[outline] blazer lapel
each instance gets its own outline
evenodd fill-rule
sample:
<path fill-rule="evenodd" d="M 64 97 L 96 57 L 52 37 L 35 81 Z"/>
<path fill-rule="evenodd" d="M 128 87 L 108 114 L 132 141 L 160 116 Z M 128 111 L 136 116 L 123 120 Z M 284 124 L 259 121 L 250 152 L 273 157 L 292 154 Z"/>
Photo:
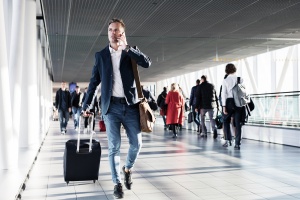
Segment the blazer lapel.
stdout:
<path fill-rule="evenodd" d="M 112 66 L 111 55 L 109 50 L 109 46 L 108 45 L 105 49 L 105 52 L 104 50 L 102 55 L 101 55 L 103 59 L 102 59 L 104 62 L 104 68 L 107 70 L 105 71 L 111 72 L 112 70 Z"/>

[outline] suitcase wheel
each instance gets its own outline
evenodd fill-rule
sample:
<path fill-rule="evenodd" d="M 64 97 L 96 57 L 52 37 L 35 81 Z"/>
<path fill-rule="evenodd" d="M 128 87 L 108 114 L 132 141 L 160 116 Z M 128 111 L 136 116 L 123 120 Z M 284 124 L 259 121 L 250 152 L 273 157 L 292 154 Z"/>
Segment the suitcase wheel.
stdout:
<path fill-rule="evenodd" d="M 69 181 L 66 181 L 66 182 L 68 186 Z"/>
<path fill-rule="evenodd" d="M 93 180 L 94 184 L 96 181 L 97 180 Z"/>

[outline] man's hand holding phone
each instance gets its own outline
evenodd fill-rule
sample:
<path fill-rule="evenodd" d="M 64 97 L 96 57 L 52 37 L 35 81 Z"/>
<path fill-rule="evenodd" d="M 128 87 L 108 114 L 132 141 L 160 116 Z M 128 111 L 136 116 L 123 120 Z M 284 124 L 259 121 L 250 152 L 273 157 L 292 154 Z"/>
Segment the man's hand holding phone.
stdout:
<path fill-rule="evenodd" d="M 126 48 L 127 42 L 125 34 L 125 32 L 122 33 L 122 35 L 121 33 L 119 38 L 117 38 L 118 42 L 118 48 L 121 48 L 123 50 Z"/>

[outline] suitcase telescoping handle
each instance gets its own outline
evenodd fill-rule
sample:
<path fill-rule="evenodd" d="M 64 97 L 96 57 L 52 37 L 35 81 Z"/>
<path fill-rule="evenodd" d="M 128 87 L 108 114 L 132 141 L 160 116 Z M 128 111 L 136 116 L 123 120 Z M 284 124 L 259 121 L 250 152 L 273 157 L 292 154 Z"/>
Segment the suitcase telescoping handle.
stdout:
<path fill-rule="evenodd" d="M 89 151 L 90 153 L 92 150 L 92 141 L 93 135 L 92 126 L 94 118 L 94 113 L 90 112 L 87 113 L 89 118 L 88 121 L 90 123 L 88 123 L 90 135 Z M 80 116 L 79 123 L 79 127 L 77 144 L 77 153 L 79 153 L 80 145 L 80 135 L 82 120 L 84 117 L 82 113 Z"/>

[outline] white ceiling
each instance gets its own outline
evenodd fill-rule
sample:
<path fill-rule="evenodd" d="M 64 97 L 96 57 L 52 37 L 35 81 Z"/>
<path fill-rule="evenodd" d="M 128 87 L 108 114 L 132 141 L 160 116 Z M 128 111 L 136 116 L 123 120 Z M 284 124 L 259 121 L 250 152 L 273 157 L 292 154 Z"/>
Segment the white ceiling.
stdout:
<path fill-rule="evenodd" d="M 107 33 L 107 21 L 114 17 L 122 18 L 126 25 L 127 42 L 131 45 L 136 45 L 153 60 L 151 68 L 145 70 L 140 69 L 141 80 L 151 82 L 217 65 L 223 63 L 215 61 L 216 53 L 220 59 L 227 62 L 231 59 L 242 58 L 300 43 L 300 0 L 295 0 L 41 0 L 48 34 L 53 68 L 53 77 L 55 82 L 65 81 L 70 82 L 85 82 L 89 81 L 94 63 L 94 56 L 96 52 L 102 49 L 108 44 Z"/>

